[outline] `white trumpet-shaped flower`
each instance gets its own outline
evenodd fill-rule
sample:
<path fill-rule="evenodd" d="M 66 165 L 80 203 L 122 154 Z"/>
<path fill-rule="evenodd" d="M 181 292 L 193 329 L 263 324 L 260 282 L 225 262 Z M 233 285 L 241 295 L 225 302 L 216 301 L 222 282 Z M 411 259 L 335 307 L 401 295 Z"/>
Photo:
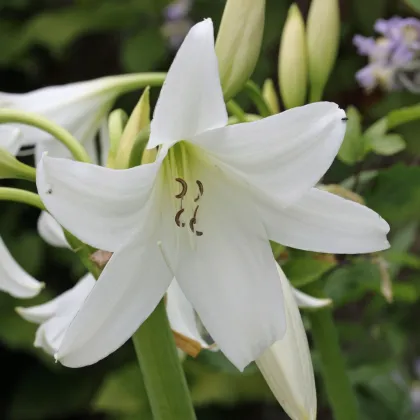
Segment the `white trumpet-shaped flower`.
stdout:
<path fill-rule="evenodd" d="M 83 241 L 97 248 L 115 253 L 68 329 L 56 356 L 64 365 L 75 367 L 94 363 L 115 350 L 129 338 L 154 309 L 175 276 L 183 292 L 199 315 L 204 325 L 226 356 L 241 370 L 285 334 L 285 318 L 281 285 L 269 243 L 271 239 L 288 246 L 321 252 L 356 253 L 376 251 L 388 247 L 386 236 L 389 228 L 386 222 L 369 209 L 313 187 L 331 164 L 340 146 L 345 130 L 345 113 L 332 103 L 317 103 L 294 109 L 256 122 L 227 126 L 227 115 L 219 79 L 211 20 L 206 20 L 191 28 L 168 73 L 154 112 L 148 148 L 160 147 L 156 162 L 125 170 L 115 170 L 69 160 L 43 157 L 37 171 L 37 188 L 47 208 L 59 223 Z"/>
<path fill-rule="evenodd" d="M 8 250 L 2 239 L 0 237 L 0 290 L 6 292 L 15 297 L 20 298 L 31 298 L 37 295 L 45 285 L 43 283 L 39 282 L 30 275 L 17 263 Z"/>
<path fill-rule="evenodd" d="M 22 138 L 22 133 L 18 128 L 14 127 L 6 126 L 2 125 L 0 128 L 0 147 L 4 149 L 14 156 L 16 156 L 21 146 Z"/>
<path fill-rule="evenodd" d="M 298 308 L 298 302 L 306 301 L 305 307 L 318 308 L 330 303 L 325 299 L 320 300 L 293 289 L 279 266 L 278 268 L 279 275 L 282 283 L 287 327 L 285 336 L 267 349 L 257 358 L 256 363 L 275 397 L 292 420 L 312 420 L 316 419 L 317 404 L 315 383 L 311 357 L 306 334 Z"/>
<path fill-rule="evenodd" d="M 16 308 L 16 311 L 26 320 L 40 325 L 36 333 L 34 346 L 42 349 L 49 354 L 54 355 L 63 340 L 64 334 L 70 323 L 93 287 L 95 283 L 94 277 L 90 274 L 86 274 L 74 287 L 46 303 L 39 305 L 25 308 L 21 307 Z"/>

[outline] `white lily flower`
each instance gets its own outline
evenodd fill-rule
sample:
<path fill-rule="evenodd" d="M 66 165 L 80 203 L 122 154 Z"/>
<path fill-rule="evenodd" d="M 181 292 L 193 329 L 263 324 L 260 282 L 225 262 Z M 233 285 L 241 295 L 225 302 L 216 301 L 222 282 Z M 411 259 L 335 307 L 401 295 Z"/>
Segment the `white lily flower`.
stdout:
<path fill-rule="evenodd" d="M 371 210 L 313 187 L 331 164 L 341 144 L 345 130 L 344 112 L 333 103 L 317 103 L 298 108 L 255 122 L 226 126 L 228 120 L 219 79 L 211 20 L 206 20 L 191 28 L 169 71 L 154 112 L 148 148 L 161 146 L 156 162 L 125 170 L 115 170 L 69 160 L 43 157 L 37 172 L 37 187 L 45 205 L 59 223 L 83 241 L 97 248 L 114 253 L 95 286 L 67 331 L 56 357 L 65 365 L 75 367 L 95 363 L 121 346 L 152 312 L 175 276 L 182 290 L 197 312 L 206 328 L 228 358 L 241 370 L 285 334 L 285 322 L 281 285 L 268 240 L 272 239 L 285 245 L 321 252 L 362 253 L 387 248 L 388 224 Z"/>
<path fill-rule="evenodd" d="M 104 118 L 110 110 L 116 97 L 128 89 L 127 87 L 134 76 L 130 75 L 104 77 L 92 80 L 47 87 L 21 94 L 0 92 L 0 107 L 37 113 L 65 128 L 77 139 L 83 144 L 90 141 L 96 134 Z M 34 145 L 44 141 L 53 141 L 57 143 L 50 134 L 31 126 L 19 125 L 22 131 L 24 139 L 23 145 Z"/>
<path fill-rule="evenodd" d="M 95 278 L 90 274 L 85 274 L 74 287 L 46 303 L 28 308 L 19 307 L 15 310 L 26 320 L 40 325 L 36 333 L 34 347 L 41 348 L 49 354 L 54 355 L 62 341 L 66 330 L 95 284 Z"/>
<path fill-rule="evenodd" d="M 18 128 L 2 125 L 0 128 L 0 147 L 6 150 L 14 156 L 16 156 L 21 146 L 21 138 L 22 140 L 21 132 Z"/>
<path fill-rule="evenodd" d="M 0 237 L 0 290 L 6 292 L 15 297 L 20 298 L 31 298 L 37 295 L 41 291 L 44 286 L 44 283 L 39 282 L 30 275 L 17 263 L 8 250 L 2 239 Z"/>
<path fill-rule="evenodd" d="M 266 350 L 256 361 L 257 365 L 274 395 L 292 420 L 314 420 L 316 416 L 317 406 L 315 382 L 310 352 L 306 334 L 298 308 L 296 300 L 296 290 L 293 289 L 280 267 L 278 265 L 278 271 L 282 283 L 287 326 L 286 333 L 284 337 Z"/>
<path fill-rule="evenodd" d="M 46 211 L 42 211 L 38 219 L 37 226 L 38 233 L 45 242 L 55 247 L 59 247 L 68 248 L 70 247 L 66 239 L 62 228 L 54 218 Z"/>

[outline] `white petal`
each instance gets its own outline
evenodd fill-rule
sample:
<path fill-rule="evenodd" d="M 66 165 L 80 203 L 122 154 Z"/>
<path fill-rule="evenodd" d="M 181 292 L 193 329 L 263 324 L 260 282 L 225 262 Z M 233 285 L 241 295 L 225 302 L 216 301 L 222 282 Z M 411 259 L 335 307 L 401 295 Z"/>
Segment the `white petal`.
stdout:
<path fill-rule="evenodd" d="M 346 123 L 342 120 L 346 115 L 336 104 L 327 102 L 320 102 L 288 110 L 281 113 L 258 121 L 233 125 L 206 132 L 194 138 L 193 142 L 204 148 L 225 164 L 245 178 L 254 189 L 258 190 L 268 197 L 280 201 L 285 205 L 292 202 L 317 183 L 332 163 L 340 147 L 345 131 Z"/>
<path fill-rule="evenodd" d="M 19 129 L 15 127 L 7 126 L 0 126 L 0 147 L 6 150 L 13 155 L 16 156 L 21 146 L 21 133 Z"/>
<path fill-rule="evenodd" d="M 95 285 L 95 278 L 89 273 L 80 279 L 76 285 L 67 291 L 47 302 L 43 304 L 25 308 L 20 307 L 15 310 L 25 319 L 30 322 L 39 323 L 43 323 L 52 318 L 55 317 L 67 314 L 74 316 L 79 309 L 89 293 Z"/>
<path fill-rule="evenodd" d="M 287 279 L 279 267 L 278 267 L 283 289 L 286 312 L 287 329 L 284 337 L 264 352 L 256 361 L 257 365 L 275 396 L 292 420 L 315 420 L 317 408 L 315 383 L 311 358 L 307 339 L 303 324 L 293 294 L 292 289 Z"/>
<path fill-rule="evenodd" d="M 266 348 L 282 337 L 285 329 L 282 291 L 275 264 L 264 228 L 259 220 L 255 206 L 245 190 L 235 184 L 216 168 L 212 169 L 199 164 L 201 169 L 195 168 L 204 187 L 204 195 L 200 199 L 200 210 L 198 211 L 196 228 L 204 233 L 201 237 L 194 237 L 195 247 L 191 248 L 188 243 L 181 248 L 183 252 L 176 271 L 176 278 L 186 297 L 193 305 L 208 332 L 231 362 L 241 370 L 260 355 Z"/>
<path fill-rule="evenodd" d="M 151 133 L 148 148 L 152 148 L 164 143 L 172 143 L 176 141 L 190 139 L 195 135 L 209 129 L 221 127 L 227 124 L 227 115 L 220 83 L 217 58 L 214 49 L 213 23 L 209 18 L 192 27 L 179 50 L 170 68 L 158 99 L 151 124 Z"/>
<path fill-rule="evenodd" d="M 332 305 L 332 300 L 328 298 L 316 298 L 307 294 L 306 294 L 295 288 L 291 288 L 293 293 L 297 304 L 299 308 L 316 309 L 323 308 Z"/>
<path fill-rule="evenodd" d="M 37 295 L 45 285 L 39 282 L 23 270 L 14 259 L 8 250 L 1 238 L 0 239 L 0 290 L 4 291 L 17 298 L 31 298 Z"/>
<path fill-rule="evenodd" d="M 42 200 L 49 211 L 60 224 L 84 242 L 103 250 L 114 251 L 127 241 L 132 232 L 136 227 L 140 230 L 143 224 L 148 224 L 142 212 L 151 194 L 157 172 L 160 167 L 160 161 L 125 170 L 115 170 L 94 165 L 77 162 L 65 159 L 50 158 L 46 156 L 42 159 L 37 170 L 37 188 Z"/>
<path fill-rule="evenodd" d="M 44 241 L 53 246 L 58 247 L 63 247 L 68 248 L 69 244 L 65 238 L 64 233 L 62 228 L 54 218 L 47 212 L 43 211 L 39 216 L 37 226 L 38 232 Z"/>
<path fill-rule="evenodd" d="M 127 341 L 154 309 L 170 284 L 173 276 L 166 265 L 156 241 L 149 242 L 148 246 L 139 245 L 134 240 L 112 256 L 88 297 L 67 330 L 63 341 L 56 356 L 64 366 L 78 367 L 92 364 L 109 355 Z"/>
<path fill-rule="evenodd" d="M 167 292 L 167 298 L 166 309 L 172 330 L 189 338 L 199 343 L 202 348 L 208 348 L 210 347 L 202 337 L 198 329 L 198 327 L 195 312 L 191 304 L 187 299 L 175 279 L 174 278 Z"/>
<path fill-rule="evenodd" d="M 367 253 L 383 250 L 389 247 L 386 235 L 389 230 L 389 225 L 376 213 L 370 209 L 357 203 L 318 189 L 312 188 L 309 192 L 305 193 L 297 202 L 284 209 L 280 203 L 276 204 L 273 200 L 266 200 L 259 203 L 261 217 L 265 224 L 269 238 L 290 247 L 311 251 L 340 254 Z"/>
<path fill-rule="evenodd" d="M 50 120 L 65 128 L 76 138 L 83 143 L 96 134 L 100 126 L 103 116 L 107 114 L 115 98 L 118 94 L 119 88 L 111 89 L 114 83 L 111 78 L 103 78 L 94 80 L 55 86 L 50 86 L 22 94 L 15 94 L 0 92 L 0 107 L 33 112 L 45 116 Z M 31 145 L 48 140 L 52 140 L 52 136 L 44 131 L 25 125 L 18 125 L 22 131 L 25 145 Z"/>

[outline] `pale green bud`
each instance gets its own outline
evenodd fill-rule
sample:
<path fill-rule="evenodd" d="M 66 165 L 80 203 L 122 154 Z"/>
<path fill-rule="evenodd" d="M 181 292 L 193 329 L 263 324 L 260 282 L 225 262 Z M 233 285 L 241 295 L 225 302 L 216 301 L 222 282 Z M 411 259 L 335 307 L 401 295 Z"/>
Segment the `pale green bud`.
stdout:
<path fill-rule="evenodd" d="M 111 112 L 108 121 L 108 127 L 110 143 L 109 153 L 108 154 L 107 167 L 114 168 L 115 166 L 115 161 L 123 131 L 128 120 L 128 116 L 124 110 L 120 109 L 116 109 Z"/>
<path fill-rule="evenodd" d="M 272 114 L 276 114 L 280 112 L 280 107 L 277 95 L 276 89 L 275 87 L 272 79 L 269 78 L 265 80 L 265 81 L 262 88 L 262 94 L 264 99 L 269 107 Z"/>
<path fill-rule="evenodd" d="M 339 44 L 340 20 L 339 5 L 338 0 L 312 0 L 309 12 L 307 24 L 307 40 L 309 64 L 309 77 L 311 85 L 311 89 L 310 98 L 311 102 L 320 101 L 327 81 L 335 63 Z"/>
<path fill-rule="evenodd" d="M 36 172 L 34 168 L 27 165 L 23 163 L 18 160 L 8 151 L 4 148 L 0 146 L 0 179 L 23 179 L 31 181 L 35 181 L 36 177 Z"/>
<path fill-rule="evenodd" d="M 149 93 L 150 89 L 146 87 L 140 99 L 129 118 L 127 124 L 126 124 L 119 143 L 115 161 L 115 169 L 124 169 L 130 167 L 130 155 L 139 133 L 150 124 L 150 106 Z"/>
<path fill-rule="evenodd" d="M 215 48 L 219 63 L 219 69 L 221 82 L 225 99 L 228 100 L 238 93 L 252 74 L 255 68 L 260 52 L 264 28 L 265 10 L 265 0 L 227 0 L 217 38 Z"/>
<path fill-rule="evenodd" d="M 279 83 L 280 90 L 283 101 L 286 108 L 291 108 L 303 105 L 306 99 L 308 74 L 307 53 L 304 21 L 300 11 L 296 4 L 292 4 L 289 10 L 281 38 L 278 69 Z"/>

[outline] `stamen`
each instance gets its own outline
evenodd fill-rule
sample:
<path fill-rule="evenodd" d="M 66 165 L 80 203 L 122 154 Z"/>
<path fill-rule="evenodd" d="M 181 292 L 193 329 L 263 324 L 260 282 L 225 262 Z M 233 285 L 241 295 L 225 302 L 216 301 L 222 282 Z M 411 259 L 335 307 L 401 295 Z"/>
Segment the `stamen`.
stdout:
<path fill-rule="evenodd" d="M 181 215 L 184 211 L 184 209 L 182 208 L 176 213 L 175 217 L 175 221 L 178 227 L 184 227 L 185 225 L 185 223 L 184 222 L 180 222 L 180 220 L 179 220 Z"/>
<path fill-rule="evenodd" d="M 182 188 L 181 192 L 178 194 L 174 196 L 177 198 L 181 198 L 181 199 L 186 195 L 188 187 L 186 181 L 181 178 L 175 178 L 175 181 L 179 182 L 181 184 Z"/>
<path fill-rule="evenodd" d="M 196 231 L 196 235 L 198 236 L 202 236 L 203 234 L 204 233 L 200 231 Z"/>
<path fill-rule="evenodd" d="M 195 232 L 194 230 L 194 226 L 196 223 L 196 218 L 194 217 L 190 220 L 189 224 L 190 228 L 193 233 Z"/>
<path fill-rule="evenodd" d="M 199 190 L 199 194 L 197 196 L 194 200 L 194 202 L 197 202 L 202 195 L 203 197 L 204 190 L 202 182 L 199 180 L 196 181 L 196 182 L 198 186 Z"/>
<path fill-rule="evenodd" d="M 193 217 L 196 218 L 199 207 L 199 206 L 198 204 L 194 212 Z"/>

